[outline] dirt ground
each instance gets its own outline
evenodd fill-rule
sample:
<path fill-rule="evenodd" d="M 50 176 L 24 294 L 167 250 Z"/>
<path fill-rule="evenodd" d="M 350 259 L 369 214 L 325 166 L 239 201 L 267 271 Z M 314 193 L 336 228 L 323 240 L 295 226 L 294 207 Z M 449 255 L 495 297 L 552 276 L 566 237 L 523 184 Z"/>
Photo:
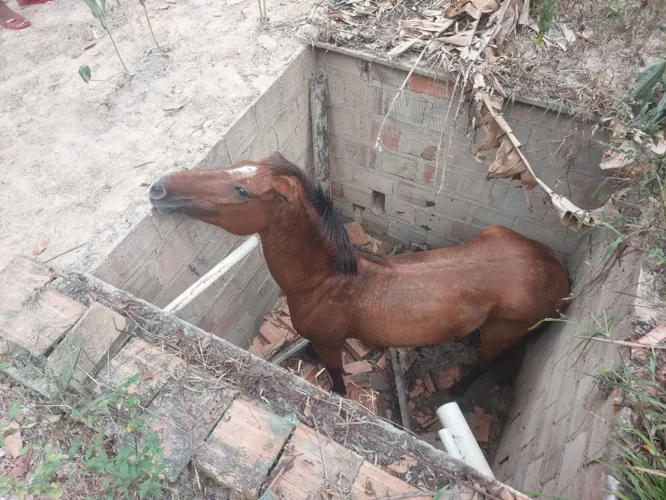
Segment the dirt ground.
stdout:
<path fill-rule="evenodd" d="M 196 165 L 240 114 L 282 71 L 299 45 L 283 27 L 308 13 L 309 0 L 267 0 L 269 23 L 265 29 L 261 24 L 256 0 L 171 0 L 146 2 L 153 28 L 168 57 L 155 50 L 140 2 L 127 1 L 108 14 L 108 24 L 132 77 L 124 74 L 108 36 L 81 0 L 56 0 L 49 4 L 20 9 L 14 1 L 7 5 L 33 22 L 30 28 L 20 31 L 0 30 L 0 242 L 0 269 L 16 254 L 31 255 L 41 237 L 48 238 L 48 248 L 38 257 L 44 261 L 78 246 L 84 245 L 53 262 L 60 268 L 74 264 L 88 269 L 109 251 L 150 208 L 145 199 L 147 185 L 160 173 Z M 77 73 L 80 66 L 86 64 L 91 68 L 93 81 L 86 85 Z M 265 33 L 277 43 L 265 49 L 256 39 Z"/>

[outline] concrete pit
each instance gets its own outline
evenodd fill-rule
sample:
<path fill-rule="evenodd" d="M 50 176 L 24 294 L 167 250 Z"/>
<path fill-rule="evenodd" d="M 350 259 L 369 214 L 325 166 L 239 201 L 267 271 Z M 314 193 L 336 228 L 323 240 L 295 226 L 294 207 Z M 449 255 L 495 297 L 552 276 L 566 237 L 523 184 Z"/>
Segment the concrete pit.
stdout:
<path fill-rule="evenodd" d="M 467 242 L 489 225 L 504 225 L 555 248 L 569 268 L 576 298 L 566 312 L 567 321 L 558 321 L 509 352 L 495 369 L 477 381 L 459 403 L 464 411 L 473 412 L 476 406 L 493 417 L 490 439 L 484 449 L 497 478 L 521 491 L 541 491 L 573 498 L 593 498 L 592 492 L 603 492 L 603 469 L 591 462 L 603 454 L 613 425 L 612 400 L 590 374 L 610 364 L 618 354 L 612 344 L 594 343 L 581 350 L 575 335 L 586 336 L 601 313 L 616 318 L 617 331 L 630 331 L 634 308 L 631 287 L 637 287 L 638 257 L 630 255 L 608 267 L 606 238 L 598 232 L 575 233 L 562 227 L 555 212 L 536 190 L 532 210 L 519 183 L 502 180 L 485 181 L 486 167 L 473 158 L 481 137 L 467 137 L 465 119 L 446 119 L 449 108 L 457 107 L 452 86 L 416 70 L 380 131 L 380 127 L 409 69 L 310 46 L 298 52 L 284 73 L 235 122 L 196 168 L 224 167 L 241 159 L 260 159 L 277 150 L 306 170 L 313 167 L 309 101 L 309 77 L 318 70 L 327 72 L 329 87 L 330 172 L 331 194 L 345 219 L 359 222 L 370 235 L 407 248 L 439 248 Z M 163 308 L 245 240 L 188 217 L 153 214 L 144 218 L 94 270 L 96 278 Z M 603 151 L 602 136 L 591 136 L 591 128 L 561 113 L 546 110 L 537 103 L 515 100 L 502 112 L 523 146 L 523 151 L 541 179 L 582 208 L 596 208 L 593 194 L 605 177 L 598 167 Z M 278 291 L 259 250 L 255 251 L 187 307 L 179 317 L 242 348 L 247 348 L 278 299 Z M 467 370 L 474 362 L 474 337 L 412 351 L 413 364 L 406 374 L 407 385 L 414 384 L 424 369 L 436 374 L 451 365 Z M 446 168 L 436 168 L 435 156 L 441 136 L 450 141 Z M 426 403 L 434 409 L 447 400 L 444 393 L 435 392 Z M 383 148 L 374 148 L 379 133 Z"/>

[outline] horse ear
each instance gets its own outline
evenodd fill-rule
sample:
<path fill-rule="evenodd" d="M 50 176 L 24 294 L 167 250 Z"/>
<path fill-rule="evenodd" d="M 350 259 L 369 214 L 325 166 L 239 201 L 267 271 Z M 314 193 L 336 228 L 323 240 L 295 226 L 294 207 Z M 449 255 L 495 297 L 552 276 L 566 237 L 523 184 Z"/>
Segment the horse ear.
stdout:
<path fill-rule="evenodd" d="M 274 189 L 278 194 L 279 196 L 287 201 L 291 201 L 295 193 L 295 188 L 296 182 L 294 178 L 287 176 L 278 176 L 273 181 L 273 185 Z"/>

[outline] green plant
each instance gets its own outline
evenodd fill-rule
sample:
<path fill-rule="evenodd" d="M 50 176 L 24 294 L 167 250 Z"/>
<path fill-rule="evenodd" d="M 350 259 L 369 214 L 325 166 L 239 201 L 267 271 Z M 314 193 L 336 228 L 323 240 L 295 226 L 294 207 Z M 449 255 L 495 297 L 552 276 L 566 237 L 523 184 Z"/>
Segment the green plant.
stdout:
<path fill-rule="evenodd" d="M 53 445 L 49 443 L 44 446 L 44 458 L 37 466 L 35 472 L 29 480 L 25 479 L 17 480 L 12 476 L 4 476 L 0 477 L 0 493 L 9 493 L 14 491 L 19 499 L 21 500 L 27 495 L 44 495 L 48 498 L 61 498 L 62 494 L 62 490 L 59 484 L 52 480 L 60 468 L 64 460 L 68 459 L 68 455 L 64 454 L 57 454 L 53 452 Z"/>
<path fill-rule="evenodd" d="M 105 421 L 111 409 L 121 415 L 122 425 L 118 425 L 115 453 L 110 453 L 107 449 L 109 444 L 102 433 L 98 433 L 91 443 L 73 442 L 70 451 L 70 456 L 74 456 L 80 451 L 84 452 L 86 469 L 106 476 L 102 486 L 106 498 L 113 498 L 116 490 L 120 489 L 126 496 L 138 495 L 142 499 L 149 493 L 158 499 L 162 492 L 162 478 L 165 473 L 165 461 L 160 436 L 150 428 L 151 418 L 143 414 L 138 397 L 127 394 L 127 388 L 139 380 L 138 373 L 115 390 L 98 398 L 82 409 L 72 411 L 71 415 L 74 420 L 79 421 L 91 428 L 96 428 L 99 421 Z"/>
<path fill-rule="evenodd" d="M 53 444 L 49 443 L 43 447 L 43 459 L 37 466 L 34 473 L 30 479 L 18 479 L 12 475 L 6 475 L 0 476 L 0 493 L 5 494 L 15 492 L 16 496 L 21 500 L 27 495 L 43 495 L 49 498 L 60 498 L 62 494 L 61 486 L 53 480 L 63 461 L 67 459 L 69 455 L 53 453 Z M 11 405 L 8 412 L 8 420 L 0 420 L 0 431 L 5 430 L 18 415 L 20 411 L 20 405 L 18 401 L 14 401 Z M 17 456 L 22 457 L 33 448 L 42 450 L 42 446 L 33 446 L 23 445 Z M 0 433 L 0 446 L 5 446 L 5 436 Z M 26 429 L 33 425 L 19 426 Z"/>
<path fill-rule="evenodd" d="M 666 82 L 664 78 L 666 67 L 666 60 L 662 59 L 656 59 L 650 63 L 638 73 L 632 95 L 633 98 L 641 103 L 641 110 L 636 120 L 636 124 L 640 127 L 657 142 L 656 135 L 660 130 L 666 119 Z M 656 93 L 661 93 L 661 97 L 656 103 L 652 96 Z"/>
<path fill-rule="evenodd" d="M 140 4 L 143 8 L 144 12 L 150 32 L 155 44 L 162 54 L 166 56 L 165 52 L 159 44 L 154 33 L 148 12 L 145 4 L 145 0 L 138 0 Z"/>
<path fill-rule="evenodd" d="M 555 10 L 557 0 L 541 0 L 539 8 L 538 31 L 536 42 L 537 46 L 541 46 L 543 42 L 543 39 L 550 29 L 554 20 Z"/>
<path fill-rule="evenodd" d="M 90 10 L 93 16 L 98 20 L 100 24 L 107 33 L 113 45 L 119 60 L 126 74 L 131 74 L 124 62 L 114 39 L 106 23 L 105 17 L 106 7 L 106 0 L 101 0 L 99 5 L 96 0 L 84 0 L 84 1 Z M 84 76 L 79 68 L 79 74 L 83 77 Z M 90 79 L 89 77 L 87 81 L 84 77 L 84 81 L 88 82 Z"/>
<path fill-rule="evenodd" d="M 108 34 L 113 45 L 118 58 L 126 74 L 130 74 L 123 60 L 116 43 L 106 22 L 107 0 L 84 0 L 94 17 L 99 21 L 101 25 Z M 145 2 L 145 0 L 138 0 L 143 9 L 151 35 L 155 44 L 162 54 L 166 57 L 166 53 L 158 42 L 154 32 L 152 26 Z M 78 72 L 86 84 L 92 81 L 91 68 L 87 65 L 82 65 Z M 116 0 L 117 7 L 120 7 L 120 0 Z"/>
<path fill-rule="evenodd" d="M 611 469 L 623 488 L 613 493 L 622 500 L 646 500 L 666 497 L 666 391 L 657 369 L 657 359 L 654 352 L 649 352 L 644 378 L 634 375 L 635 370 L 626 366 L 622 372 L 610 371 L 597 377 L 610 386 L 623 392 L 625 404 L 631 409 L 631 415 L 622 420 L 620 437 L 614 441 L 618 454 L 618 458 L 599 460 Z"/>
<path fill-rule="evenodd" d="M 115 390 L 98 398 L 81 408 L 71 408 L 68 417 L 75 423 L 80 423 L 95 433 L 92 439 L 75 438 L 70 441 L 68 453 L 53 453 L 53 443 L 24 445 L 18 456 L 32 450 L 43 450 L 43 456 L 33 472 L 28 479 L 18 479 L 10 475 L 0 477 L 0 493 L 14 492 L 21 500 L 27 495 L 43 495 L 49 498 L 61 498 L 63 488 L 54 479 L 65 461 L 83 460 L 83 470 L 102 478 L 100 498 L 118 498 L 119 493 L 124 498 L 144 498 L 148 495 L 160 499 L 163 489 L 163 478 L 166 472 L 165 460 L 159 435 L 151 429 L 151 419 L 142 412 L 139 399 L 127 391 L 129 386 L 139 380 L 140 375 L 136 374 Z M 0 421 L 0 432 L 9 425 L 11 419 L 17 416 L 20 409 L 18 402 L 11 404 L 8 420 Z M 98 429 L 110 429 L 116 427 L 116 432 L 105 434 Z M 4 444 L 0 433 L 0 446 Z"/>

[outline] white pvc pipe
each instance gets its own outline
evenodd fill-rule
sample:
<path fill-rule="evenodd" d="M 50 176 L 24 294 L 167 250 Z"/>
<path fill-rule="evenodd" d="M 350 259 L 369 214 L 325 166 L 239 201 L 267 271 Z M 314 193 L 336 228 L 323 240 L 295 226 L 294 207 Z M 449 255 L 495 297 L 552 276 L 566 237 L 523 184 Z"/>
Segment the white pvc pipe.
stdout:
<path fill-rule="evenodd" d="M 256 235 L 252 235 L 240 246 L 232 252 L 212 269 L 163 309 L 167 313 L 176 313 L 181 311 L 198 296 L 203 292 L 251 252 L 255 248 L 259 245 L 259 239 Z"/>
<path fill-rule="evenodd" d="M 456 459 L 462 460 L 462 456 L 460 453 L 453 437 L 453 435 L 450 429 L 445 428 L 438 431 L 439 436 L 441 440 L 448 455 Z"/>
<path fill-rule="evenodd" d="M 457 403 L 451 402 L 440 407 L 437 411 L 437 415 L 444 427 L 450 430 L 455 444 L 460 453 L 462 461 L 483 475 L 495 479 L 494 475 L 482 452 Z"/>

